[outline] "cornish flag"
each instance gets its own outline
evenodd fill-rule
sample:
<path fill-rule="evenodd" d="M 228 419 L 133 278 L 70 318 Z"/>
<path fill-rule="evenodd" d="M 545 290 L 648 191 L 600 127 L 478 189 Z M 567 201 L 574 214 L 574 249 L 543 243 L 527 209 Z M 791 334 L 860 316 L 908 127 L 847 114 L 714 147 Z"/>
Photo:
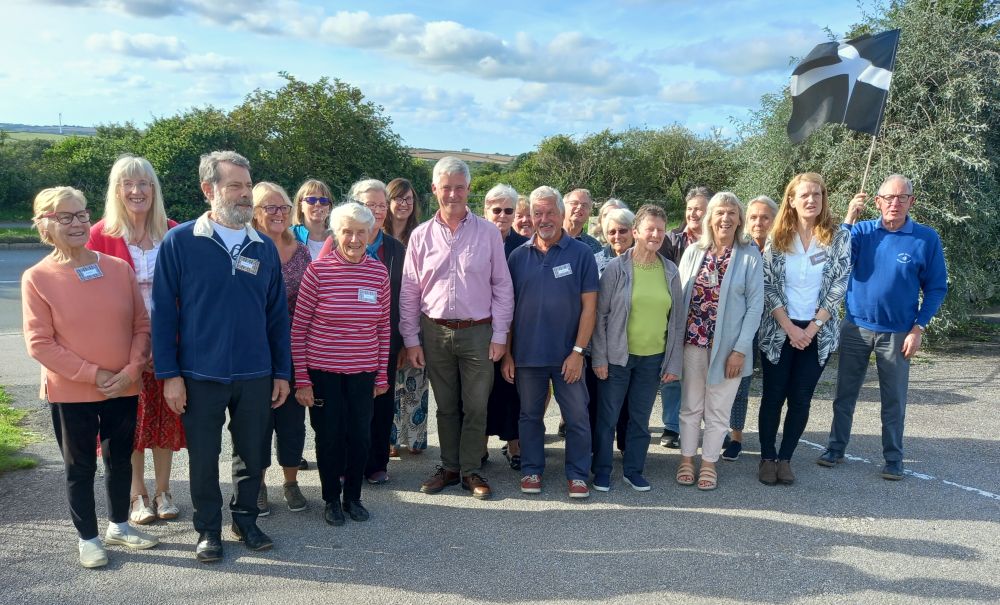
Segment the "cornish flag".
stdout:
<path fill-rule="evenodd" d="M 896 29 L 875 35 L 867 35 L 845 42 L 829 42 L 816 46 L 793 71 L 790 84 L 793 106 L 787 129 L 789 137 L 793 143 L 799 143 L 824 123 L 841 123 L 853 130 L 875 135 L 879 130 L 892 77 L 900 30 Z"/>

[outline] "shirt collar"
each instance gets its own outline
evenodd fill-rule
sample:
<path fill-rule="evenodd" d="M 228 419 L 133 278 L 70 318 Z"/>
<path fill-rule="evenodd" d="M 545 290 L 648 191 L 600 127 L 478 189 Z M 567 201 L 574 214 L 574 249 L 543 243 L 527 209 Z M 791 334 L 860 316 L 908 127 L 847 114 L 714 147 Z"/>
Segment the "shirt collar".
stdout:
<path fill-rule="evenodd" d="M 555 246 L 561 248 L 565 248 L 569 245 L 569 241 L 573 239 L 563 227 L 562 229 L 562 237 L 556 242 Z M 532 237 L 528 240 L 527 245 L 531 247 L 537 248 L 536 242 L 538 235 L 536 232 Z"/>
<path fill-rule="evenodd" d="M 380 229 L 375 240 L 371 244 L 367 245 L 366 250 L 367 255 L 377 260 L 378 260 L 378 251 L 381 246 L 383 242 L 383 233 Z"/>

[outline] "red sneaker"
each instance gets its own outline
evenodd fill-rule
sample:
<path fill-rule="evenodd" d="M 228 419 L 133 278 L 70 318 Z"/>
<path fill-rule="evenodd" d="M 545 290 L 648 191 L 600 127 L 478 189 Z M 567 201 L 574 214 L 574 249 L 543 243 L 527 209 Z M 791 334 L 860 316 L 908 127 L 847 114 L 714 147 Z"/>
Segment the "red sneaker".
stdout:
<path fill-rule="evenodd" d="M 587 483 L 583 480 L 569 480 L 568 485 L 568 494 L 570 498 L 580 499 L 589 497 L 590 493 Z"/>
<path fill-rule="evenodd" d="M 542 487 L 541 477 L 536 474 L 523 476 L 520 483 L 522 493 L 533 494 L 541 493 Z"/>

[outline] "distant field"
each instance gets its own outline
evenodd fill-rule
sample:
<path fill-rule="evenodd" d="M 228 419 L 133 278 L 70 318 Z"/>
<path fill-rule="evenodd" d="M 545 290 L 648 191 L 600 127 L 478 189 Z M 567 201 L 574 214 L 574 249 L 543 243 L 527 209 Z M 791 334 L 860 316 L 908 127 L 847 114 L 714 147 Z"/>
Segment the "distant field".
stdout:
<path fill-rule="evenodd" d="M 447 156 L 454 156 L 464 161 L 472 163 L 481 163 L 486 162 L 500 164 L 507 164 L 514 160 L 516 156 L 500 154 L 493 154 L 465 151 L 451 151 L 435 150 L 419 148 L 411 148 L 408 153 L 413 157 L 430 161 L 435 161 Z"/>
<path fill-rule="evenodd" d="M 60 140 L 72 135 L 64 135 L 49 133 L 17 132 L 7 132 L 7 135 L 14 140 L 31 140 L 35 139 L 52 140 Z"/>

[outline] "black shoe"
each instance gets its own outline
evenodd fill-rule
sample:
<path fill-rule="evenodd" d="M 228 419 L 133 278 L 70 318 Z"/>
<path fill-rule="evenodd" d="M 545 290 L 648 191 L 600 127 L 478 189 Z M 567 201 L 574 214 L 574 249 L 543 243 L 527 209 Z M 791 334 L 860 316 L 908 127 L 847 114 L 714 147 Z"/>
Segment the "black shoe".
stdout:
<path fill-rule="evenodd" d="M 903 479 L 904 473 L 903 463 L 900 461 L 887 461 L 881 472 L 882 478 L 893 481 L 898 481 Z"/>
<path fill-rule="evenodd" d="M 309 465 L 307 461 L 303 458 L 302 458 L 299 463 L 298 468 L 300 470 L 309 470 Z"/>
<path fill-rule="evenodd" d="M 324 511 L 324 520 L 329 524 L 335 526 L 340 526 L 344 525 L 346 521 L 339 501 L 332 502 L 327 502 Z"/>
<path fill-rule="evenodd" d="M 725 446 L 725 448 L 721 456 L 725 461 L 736 461 L 739 457 L 742 450 L 742 445 L 740 441 L 730 440 L 729 444 Z"/>
<path fill-rule="evenodd" d="M 370 516 L 368 511 L 363 506 L 359 500 L 343 501 L 343 503 L 343 510 L 353 521 L 362 522 L 369 520 Z"/>
<path fill-rule="evenodd" d="M 231 527 L 231 531 L 238 540 L 244 542 L 248 549 L 255 551 L 261 551 L 268 550 L 273 547 L 273 542 L 254 522 L 242 528 L 234 522 Z"/>
<path fill-rule="evenodd" d="M 564 438 L 566 437 L 566 423 L 564 422 L 560 422 L 558 426 L 558 428 L 557 432 L 559 437 Z"/>
<path fill-rule="evenodd" d="M 220 531 L 206 531 L 200 533 L 196 548 L 196 559 L 200 562 L 206 563 L 221 560 L 223 557 L 223 550 Z"/>
<path fill-rule="evenodd" d="M 664 430 L 660 440 L 660 445 L 667 448 L 674 449 L 679 449 L 680 445 L 679 440 L 679 435 L 677 432 L 670 430 Z"/>
<path fill-rule="evenodd" d="M 818 465 L 826 467 L 833 467 L 844 462 L 844 454 L 827 448 L 816 461 Z"/>

